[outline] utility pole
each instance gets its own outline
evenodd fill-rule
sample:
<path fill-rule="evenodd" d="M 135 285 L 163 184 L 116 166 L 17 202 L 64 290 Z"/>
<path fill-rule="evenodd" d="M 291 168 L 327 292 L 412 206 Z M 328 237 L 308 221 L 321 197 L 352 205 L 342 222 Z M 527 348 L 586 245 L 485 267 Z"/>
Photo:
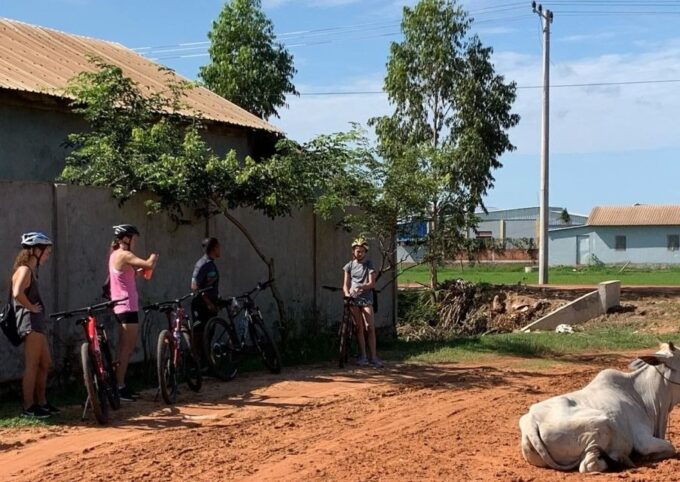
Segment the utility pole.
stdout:
<path fill-rule="evenodd" d="M 539 5 L 534 1 L 532 5 L 533 12 L 539 15 L 541 21 L 543 34 L 543 96 L 542 119 L 541 164 L 540 200 L 539 217 L 540 226 L 539 231 L 539 285 L 548 284 L 549 244 L 548 234 L 549 220 L 549 87 L 550 75 L 549 71 L 550 63 L 550 26 L 553 20 L 553 12 Z"/>

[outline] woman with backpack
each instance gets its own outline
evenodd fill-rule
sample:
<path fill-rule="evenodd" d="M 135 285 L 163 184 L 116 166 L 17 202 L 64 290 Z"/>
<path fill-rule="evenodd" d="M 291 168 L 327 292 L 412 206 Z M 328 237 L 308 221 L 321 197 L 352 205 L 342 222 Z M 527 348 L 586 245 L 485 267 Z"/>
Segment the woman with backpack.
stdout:
<path fill-rule="evenodd" d="M 15 259 L 11 283 L 11 300 L 16 318 L 17 330 L 24 344 L 25 364 L 24 375 L 22 380 L 23 406 L 22 416 L 30 418 L 46 418 L 60 411 L 46 400 L 47 376 L 52 363 L 47 336 L 47 320 L 38 285 L 38 269 L 49 259 L 52 249 L 53 243 L 49 237 L 39 231 L 22 234 L 21 243 L 22 248 Z"/>
<path fill-rule="evenodd" d="M 122 224 L 113 227 L 114 237 L 108 262 L 111 300 L 124 299 L 126 300 L 116 305 L 113 309 L 119 322 L 118 355 L 118 365 L 116 375 L 121 401 L 135 401 L 139 396 L 126 387 L 125 380 L 126 371 L 137 341 L 139 322 L 139 309 L 138 294 L 136 284 L 136 276 L 148 273 L 154 269 L 158 256 L 155 252 L 146 259 L 142 259 L 136 256 L 133 251 L 137 240 L 140 234 L 135 226 L 128 224 Z"/>

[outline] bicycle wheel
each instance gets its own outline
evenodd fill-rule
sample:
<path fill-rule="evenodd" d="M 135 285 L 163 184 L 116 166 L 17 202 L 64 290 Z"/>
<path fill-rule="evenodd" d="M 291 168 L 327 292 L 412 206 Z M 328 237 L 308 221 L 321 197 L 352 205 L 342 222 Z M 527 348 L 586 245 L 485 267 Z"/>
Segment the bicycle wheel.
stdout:
<path fill-rule="evenodd" d="M 282 366 L 280 354 L 278 348 L 269 335 L 262 319 L 258 314 L 253 314 L 251 318 L 249 325 L 251 339 L 257 348 L 265 365 L 271 373 L 277 374 L 281 372 L 281 366 Z"/>
<path fill-rule="evenodd" d="M 83 370 L 84 383 L 95 418 L 100 425 L 108 424 L 109 418 L 107 398 L 104 390 L 100 389 L 100 384 L 98 378 L 95 374 L 91 357 L 89 343 L 86 342 L 81 345 L 81 362 Z"/>
<path fill-rule="evenodd" d="M 173 344 L 171 337 L 172 336 L 168 330 L 162 330 L 159 335 L 157 346 L 157 364 L 159 388 L 163 400 L 168 404 L 174 404 L 176 400 L 178 388 L 175 366 L 173 362 L 172 352 Z"/>
<path fill-rule="evenodd" d="M 203 334 L 204 352 L 210 368 L 213 374 L 222 380 L 228 381 L 234 378 L 238 372 L 238 367 L 235 347 L 237 346 L 232 338 L 229 322 L 221 318 L 216 317 L 209 320 L 205 326 Z"/>
<path fill-rule="evenodd" d="M 197 392 L 201 389 L 202 381 L 201 367 L 197 356 L 192 349 L 191 339 L 188 333 L 184 332 L 182 334 L 183 345 L 182 348 L 182 355 L 184 374 L 189 388 L 195 392 Z"/>
<path fill-rule="evenodd" d="M 345 307 L 342 320 L 339 329 L 339 353 L 338 364 L 339 368 L 344 368 L 344 367 L 348 360 L 348 356 L 350 340 L 351 320 L 351 313 L 349 307 Z"/>
<path fill-rule="evenodd" d="M 109 346 L 107 342 L 102 339 L 100 342 L 100 347 L 102 354 L 102 361 L 104 364 L 105 373 L 107 374 L 106 387 L 106 393 L 109 404 L 113 410 L 119 410 L 121 405 L 115 370 L 113 364 Z"/>

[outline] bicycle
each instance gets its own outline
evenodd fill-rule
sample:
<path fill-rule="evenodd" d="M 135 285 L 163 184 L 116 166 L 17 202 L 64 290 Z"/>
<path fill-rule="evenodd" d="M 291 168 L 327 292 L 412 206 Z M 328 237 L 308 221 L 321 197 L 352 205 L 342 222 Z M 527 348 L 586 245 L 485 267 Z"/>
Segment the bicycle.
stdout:
<path fill-rule="evenodd" d="M 193 337 L 191 323 L 181 303 L 188 298 L 200 294 L 211 288 L 207 288 L 196 292 L 192 292 L 178 299 L 160 302 L 146 306 L 142 308 L 146 315 L 151 311 L 158 311 L 166 315 L 168 322 L 168 329 L 164 329 L 159 333 L 156 351 L 157 372 L 159 387 L 158 389 L 164 401 L 168 404 L 175 404 L 178 392 L 178 376 L 182 374 L 190 389 L 197 393 L 202 387 L 202 378 L 200 362 L 193 349 Z"/>
<path fill-rule="evenodd" d="M 357 328 L 355 320 L 351 310 L 351 303 L 352 297 L 345 296 L 342 288 L 324 285 L 322 288 L 333 292 L 343 292 L 343 303 L 344 305 L 342 318 L 338 328 L 338 364 L 339 368 L 343 368 L 348 361 L 349 356 L 349 352 L 354 334 Z M 375 294 L 380 293 L 380 290 L 374 290 Z M 377 307 L 376 303 L 373 308 Z"/>
<path fill-rule="evenodd" d="M 58 321 L 78 315 L 85 315 L 85 317 L 76 319 L 76 323 L 84 328 L 85 340 L 82 344 L 80 351 L 84 382 L 87 393 L 87 398 L 84 405 L 82 420 L 85 420 L 87 410 L 90 406 L 99 425 L 106 425 L 109 420 L 109 407 L 117 411 L 120 407 L 120 399 L 115 371 L 115 365 L 112 360 L 108 337 L 104 326 L 98 323 L 95 314 L 108 310 L 126 299 L 113 300 L 70 311 L 65 311 L 51 314 L 50 316 Z"/>
<path fill-rule="evenodd" d="M 238 371 L 238 365 L 242 355 L 246 350 L 246 330 L 248 330 L 251 341 L 262 358 L 264 364 L 270 372 L 276 374 L 280 373 L 282 365 L 281 358 L 278 348 L 267 331 L 260 311 L 254 301 L 258 293 L 271 286 L 272 280 L 262 283 L 258 283 L 255 288 L 239 296 L 220 301 L 219 306 L 226 309 L 228 320 L 218 317 L 211 318 L 206 324 L 203 337 L 204 351 L 212 372 L 219 378 L 226 381 L 233 379 Z M 235 321 L 240 313 L 244 313 L 246 322 L 242 334 L 237 334 Z"/>

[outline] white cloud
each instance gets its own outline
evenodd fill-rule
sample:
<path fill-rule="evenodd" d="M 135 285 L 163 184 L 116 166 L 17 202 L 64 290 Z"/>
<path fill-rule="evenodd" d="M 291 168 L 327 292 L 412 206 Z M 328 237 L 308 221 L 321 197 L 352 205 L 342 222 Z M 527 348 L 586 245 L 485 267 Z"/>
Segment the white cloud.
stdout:
<path fill-rule="evenodd" d="M 589 153 L 646 149 L 680 148 L 680 131 L 678 119 L 680 110 L 679 83 L 596 86 L 551 89 L 551 153 Z M 661 79 L 680 79 L 680 42 L 674 40 L 646 52 L 635 54 L 593 56 L 556 64 L 551 67 L 551 81 L 553 85 L 562 84 L 605 82 L 622 82 Z M 276 121 L 293 139 L 304 140 L 318 134 L 347 129 L 351 121 L 365 122 L 368 118 L 389 113 L 390 109 L 385 95 L 346 95 L 342 96 L 313 96 L 290 99 L 290 108 L 281 112 L 282 118 Z M 522 116 L 521 124 L 512 130 L 511 137 L 520 154 L 538 154 L 540 146 L 541 88 L 520 90 L 513 110 Z M 510 52 L 497 52 L 494 57 L 497 70 L 521 86 L 537 86 L 542 81 L 540 56 Z M 355 79 L 333 85 L 297 86 L 300 92 L 311 92 L 366 90 L 381 90 L 383 72 L 361 79 Z"/>
<path fill-rule="evenodd" d="M 386 95 L 365 94 L 359 95 L 305 96 L 288 98 L 289 108 L 281 111 L 281 119 L 273 121 L 278 126 L 282 127 L 288 136 L 299 141 L 305 141 L 319 134 L 343 131 L 349 130 L 351 122 L 358 122 L 365 125 L 371 117 L 382 115 L 389 113 L 389 108 Z M 382 73 L 367 77 L 347 81 L 349 82 L 320 86 L 301 85 L 297 86 L 299 92 L 337 92 L 360 91 L 381 91 L 383 78 Z"/>
<path fill-rule="evenodd" d="M 576 34 L 557 38 L 556 40 L 562 42 L 569 42 L 573 43 L 591 41 L 603 40 L 610 39 L 617 35 L 613 32 L 597 32 L 599 33 L 583 34 Z"/>

